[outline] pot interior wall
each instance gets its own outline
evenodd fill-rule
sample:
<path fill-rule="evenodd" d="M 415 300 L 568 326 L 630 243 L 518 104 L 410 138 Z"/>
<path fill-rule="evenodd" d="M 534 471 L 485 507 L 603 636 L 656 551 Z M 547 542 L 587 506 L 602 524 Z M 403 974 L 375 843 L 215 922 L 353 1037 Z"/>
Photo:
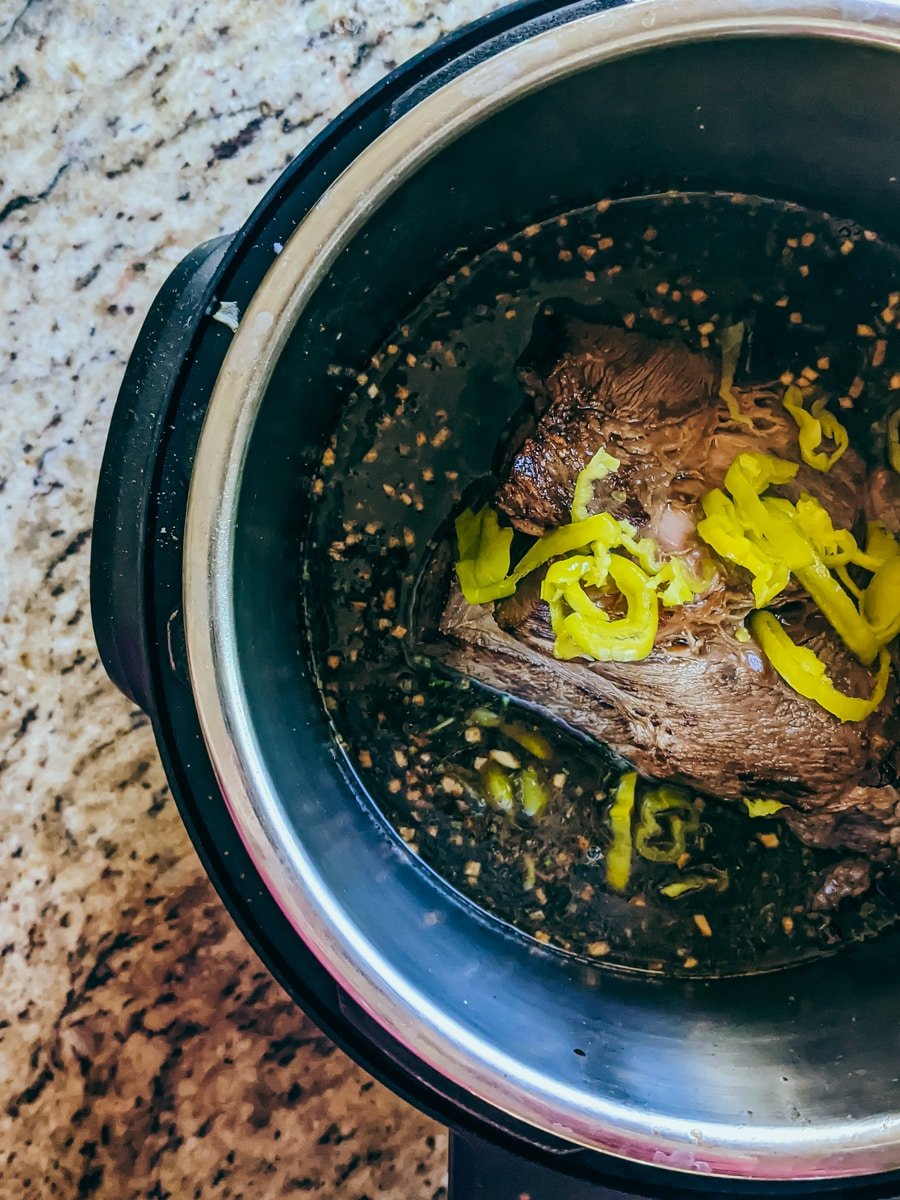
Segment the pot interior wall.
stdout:
<path fill-rule="evenodd" d="M 850 957 L 774 977 L 694 987 L 612 975 L 540 948 L 477 915 L 402 849 L 361 795 L 335 769 L 328 733 L 306 663 L 298 572 L 310 477 L 349 385 L 329 365 L 360 369 L 377 343 L 450 264 L 539 217 L 605 196 L 680 188 L 757 192 L 846 216 L 891 237 L 900 237 L 900 149 L 894 125 L 900 106 L 900 57 L 869 47 L 812 40 L 743 39 L 658 50 L 570 76 L 492 115 L 434 157 L 394 194 L 344 250 L 302 316 L 274 374 L 253 434 L 241 489 L 235 569 L 235 600 L 242 675 L 269 772 L 282 799 L 284 819 L 358 928 L 374 957 L 411 980 L 469 1032 L 494 1048 L 494 1070 L 520 1063 L 584 1099 L 587 1125 L 556 1130 L 577 1139 L 604 1126 L 607 1103 L 634 1112 L 634 1140 L 622 1136 L 609 1149 L 640 1153 L 642 1113 L 663 1113 L 714 1140 L 721 1125 L 757 1128 L 765 1153 L 786 1155 L 798 1128 L 866 1120 L 895 1108 L 899 1029 L 896 1019 L 900 958 L 893 936 Z M 827 1176 L 848 1169 L 823 1139 L 820 1172 Z M 734 1173 L 772 1172 L 737 1154 Z M 550 1101 L 533 1119 L 552 1126 Z M 700 1149 L 673 1165 L 702 1163 Z"/>

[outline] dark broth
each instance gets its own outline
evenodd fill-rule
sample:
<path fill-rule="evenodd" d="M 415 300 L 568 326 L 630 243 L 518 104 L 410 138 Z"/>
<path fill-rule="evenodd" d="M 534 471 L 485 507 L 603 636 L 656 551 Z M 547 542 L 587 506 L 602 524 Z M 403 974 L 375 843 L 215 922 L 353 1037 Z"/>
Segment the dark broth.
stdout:
<path fill-rule="evenodd" d="M 802 846 L 777 819 L 751 819 L 740 806 L 701 800 L 701 824 L 684 870 L 636 858 L 628 896 L 612 894 L 604 886 L 610 796 L 624 768 L 602 747 L 571 736 L 554 724 L 409 656 L 408 598 L 431 542 L 468 486 L 488 473 L 502 429 L 523 402 L 515 371 L 539 310 L 561 305 L 584 306 L 633 328 L 678 335 L 715 354 L 715 330 L 742 318 L 752 327 L 750 371 L 757 379 L 814 368 L 859 450 L 881 455 L 885 398 L 900 369 L 900 343 L 890 305 L 897 309 L 898 251 L 854 224 L 752 197 L 669 195 L 603 203 L 534 225 L 473 259 L 435 287 L 348 384 L 350 395 L 322 464 L 304 571 L 314 659 L 335 733 L 373 802 L 421 859 L 482 908 L 544 942 L 609 964 L 646 970 L 715 975 L 775 969 L 873 935 L 895 920 L 898 894 L 893 869 L 884 869 L 867 895 L 824 914 L 811 904 L 824 872 L 844 856 Z M 530 760 L 516 740 L 471 718 L 479 707 L 539 731 L 552 745 L 551 800 L 540 818 L 513 817 L 491 810 L 466 783 L 492 747 Z M 683 875 L 727 871 L 728 884 L 670 900 L 658 889 Z"/>

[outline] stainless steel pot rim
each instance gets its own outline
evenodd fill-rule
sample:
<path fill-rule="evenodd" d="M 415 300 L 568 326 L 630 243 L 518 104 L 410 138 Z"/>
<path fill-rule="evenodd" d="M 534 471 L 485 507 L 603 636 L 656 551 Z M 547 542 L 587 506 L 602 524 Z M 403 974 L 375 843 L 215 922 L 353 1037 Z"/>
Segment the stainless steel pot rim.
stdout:
<path fill-rule="evenodd" d="M 248 707 L 237 658 L 231 588 L 236 504 L 247 447 L 271 372 L 300 313 L 343 246 L 390 193 L 431 155 L 498 107 L 576 70 L 650 48 L 719 37 L 810 35 L 900 49 L 900 6 L 893 2 L 785 0 L 640 0 L 621 8 L 586 15 L 506 49 L 425 97 L 361 153 L 304 219 L 271 268 L 241 320 L 215 387 L 196 455 L 189 497 L 185 552 L 184 604 L 191 679 L 205 740 L 232 818 L 263 878 L 288 918 L 338 984 L 391 1034 L 451 1081 L 512 1117 L 578 1144 L 671 1169 L 773 1179 L 871 1174 L 900 1168 L 899 1115 L 886 1114 L 807 1127 L 705 1122 L 702 1126 L 672 1114 L 641 1111 L 613 1099 L 567 1086 L 479 1037 L 459 1016 L 448 1013 L 398 972 L 360 933 L 337 896 L 330 892 L 284 815 Z"/>

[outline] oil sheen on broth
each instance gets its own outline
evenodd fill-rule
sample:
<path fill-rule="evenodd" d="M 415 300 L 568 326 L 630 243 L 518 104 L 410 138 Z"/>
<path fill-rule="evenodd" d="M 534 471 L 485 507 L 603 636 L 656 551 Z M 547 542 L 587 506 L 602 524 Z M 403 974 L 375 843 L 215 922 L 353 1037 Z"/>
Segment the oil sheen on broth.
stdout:
<path fill-rule="evenodd" d="M 879 865 L 873 886 L 833 907 L 822 890 L 830 869 L 847 855 L 805 847 L 777 818 L 752 817 L 740 806 L 697 796 L 680 861 L 653 862 L 636 855 L 626 895 L 605 887 L 611 798 L 626 766 L 604 749 L 411 653 L 411 593 L 431 545 L 464 495 L 490 472 L 500 433 L 524 402 L 515 366 L 528 345 L 537 314 L 562 306 L 646 332 L 678 332 L 691 347 L 716 353 L 715 336 L 726 323 L 751 321 L 757 374 L 769 378 L 806 361 L 821 363 L 822 382 L 856 446 L 864 451 L 883 430 L 884 400 L 900 369 L 900 344 L 889 336 L 873 356 L 868 314 L 897 303 L 898 251 L 852 223 L 750 196 L 669 194 L 601 203 L 535 224 L 473 258 L 442 280 L 358 370 L 343 375 L 347 401 L 313 487 L 317 497 L 304 562 L 304 591 L 317 675 L 336 736 L 371 800 L 420 859 L 482 909 L 544 943 L 615 966 L 659 972 L 716 975 L 771 970 L 873 935 L 896 920 L 900 872 L 890 864 Z M 485 762 L 500 764 L 516 788 L 485 795 Z"/>

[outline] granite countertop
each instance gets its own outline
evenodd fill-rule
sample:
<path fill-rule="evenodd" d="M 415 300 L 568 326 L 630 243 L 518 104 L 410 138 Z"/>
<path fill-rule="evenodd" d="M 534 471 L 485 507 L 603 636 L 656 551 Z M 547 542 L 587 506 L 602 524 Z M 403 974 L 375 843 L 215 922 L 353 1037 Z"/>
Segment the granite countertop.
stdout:
<path fill-rule="evenodd" d="M 92 504 L 106 430 L 127 356 L 154 294 L 180 257 L 195 244 L 239 225 L 284 166 L 328 120 L 385 72 L 447 31 L 496 6 L 486 0 L 287 0 L 6 0 L 0 7 L 0 304 L 5 312 L 0 346 L 0 617 L 3 626 L 0 693 L 0 1200 L 30 1197 L 173 1198 L 317 1196 L 337 1200 L 436 1200 L 444 1195 L 446 1134 L 357 1069 L 295 1009 L 240 936 L 202 873 L 169 794 L 147 720 L 107 682 L 93 642 L 88 597 Z"/>

